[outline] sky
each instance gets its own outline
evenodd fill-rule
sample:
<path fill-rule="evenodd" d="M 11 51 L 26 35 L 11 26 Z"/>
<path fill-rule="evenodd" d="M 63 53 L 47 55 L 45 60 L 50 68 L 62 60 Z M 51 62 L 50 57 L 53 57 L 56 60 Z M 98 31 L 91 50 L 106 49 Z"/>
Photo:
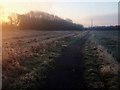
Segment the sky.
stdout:
<path fill-rule="evenodd" d="M 43 11 L 52 14 L 56 15 L 64 19 L 65 19 L 69 18 L 73 20 L 73 22 L 81 24 L 85 26 L 90 26 L 91 20 L 92 18 L 93 20 L 93 25 L 95 26 L 100 25 L 98 26 L 105 25 L 117 25 L 118 23 L 118 0 L 114 0 L 114 3 L 113 0 L 104 0 L 104 2 L 102 2 L 99 0 L 84 0 L 84 2 L 80 0 L 65 0 L 67 1 L 61 0 L 23 0 L 1 0 L 0 3 L 0 14 L 2 18 L 2 19 L 7 20 L 7 16 L 12 12 L 13 12 L 21 14 L 26 13 L 32 10 L 37 11 Z"/>

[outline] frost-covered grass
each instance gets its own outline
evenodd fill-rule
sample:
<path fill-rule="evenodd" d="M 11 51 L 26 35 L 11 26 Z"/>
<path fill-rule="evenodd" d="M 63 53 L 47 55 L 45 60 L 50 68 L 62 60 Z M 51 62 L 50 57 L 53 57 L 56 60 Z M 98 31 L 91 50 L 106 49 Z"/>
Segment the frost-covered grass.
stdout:
<path fill-rule="evenodd" d="M 113 31 L 98 31 L 94 32 L 96 37 L 95 37 L 97 41 L 107 49 L 109 53 L 113 55 L 113 57 L 117 59 L 119 62 L 120 60 L 120 54 L 119 56 L 120 50 L 119 51 L 120 47 L 119 49 L 120 43 L 120 38 L 119 34 L 120 36 L 120 31 L 115 30 Z"/>
<path fill-rule="evenodd" d="M 86 44 L 84 52 L 85 56 L 84 59 L 85 67 L 85 71 L 84 76 L 88 87 L 92 89 L 94 88 L 103 89 L 111 90 L 115 89 L 113 90 L 118 90 L 119 88 L 119 79 L 118 81 L 119 77 L 118 76 L 119 66 L 118 62 L 115 60 L 113 56 L 106 51 L 108 50 L 102 47 L 102 46 L 97 43 L 93 37 L 90 37 Z"/>
<path fill-rule="evenodd" d="M 20 90 L 37 89 L 38 87 L 38 86 L 42 88 L 42 87 L 44 84 L 45 79 L 47 78 L 46 76 L 49 71 L 50 73 L 50 70 L 54 69 L 55 59 L 55 58 L 59 56 L 61 52 L 63 52 L 66 47 L 76 38 L 76 36 L 78 37 L 82 32 L 41 32 L 33 32 L 33 34 L 30 34 L 26 32 L 28 31 L 23 32 L 22 30 L 22 35 L 19 36 L 20 32 L 19 34 L 15 34 L 15 36 L 11 36 L 14 35 L 11 31 L 10 33 L 7 32 L 9 36 L 4 38 L 3 39 L 3 45 L 2 54 L 3 58 L 2 62 L 3 72 L 2 78 L 3 84 L 3 90 Z"/>

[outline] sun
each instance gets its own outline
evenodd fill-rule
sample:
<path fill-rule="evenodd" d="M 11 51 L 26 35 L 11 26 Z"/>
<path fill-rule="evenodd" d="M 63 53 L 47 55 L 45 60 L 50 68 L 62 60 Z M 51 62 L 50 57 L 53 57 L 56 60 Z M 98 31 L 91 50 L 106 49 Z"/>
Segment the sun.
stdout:
<path fill-rule="evenodd" d="M 5 22 L 9 21 L 8 16 L 9 16 L 9 12 L 8 12 L 1 7 L 0 8 L 0 22 Z"/>
<path fill-rule="evenodd" d="M 11 1 L 12 4 L 14 1 L 15 0 L 0 0 L 0 22 L 5 22 L 9 21 L 8 16 L 10 15 L 11 11 L 13 8 L 10 7 L 12 6 L 9 6 L 10 4 L 11 3 L 6 1 Z"/>
<path fill-rule="evenodd" d="M 0 21 L 4 22 L 8 22 L 9 21 L 8 16 L 10 15 L 6 14 L 4 14 L 4 13 L 0 15 Z"/>
<path fill-rule="evenodd" d="M 7 12 L 5 12 L 1 7 L 0 9 L 0 21 L 3 22 L 7 22 L 8 20 L 8 16 L 9 16 Z"/>
<path fill-rule="evenodd" d="M 7 15 L 3 15 L 1 18 L 1 21 L 4 22 L 8 22 L 9 20 Z"/>

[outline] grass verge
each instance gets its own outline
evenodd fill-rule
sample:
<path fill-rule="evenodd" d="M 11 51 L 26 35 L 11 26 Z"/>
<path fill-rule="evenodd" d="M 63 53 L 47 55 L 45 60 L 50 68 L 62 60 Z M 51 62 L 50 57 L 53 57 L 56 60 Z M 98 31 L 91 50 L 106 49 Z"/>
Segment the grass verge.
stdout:
<path fill-rule="evenodd" d="M 97 44 L 96 43 L 93 38 L 89 38 L 89 39 L 86 43 L 86 45 L 84 50 L 85 58 L 84 56 L 85 70 L 84 77 L 87 84 L 88 88 L 93 89 L 97 89 L 95 88 L 102 90 L 106 90 L 104 89 L 111 90 L 118 90 L 119 88 L 118 74 L 119 68 L 117 61 L 115 61 L 113 57 L 101 46 Z"/>

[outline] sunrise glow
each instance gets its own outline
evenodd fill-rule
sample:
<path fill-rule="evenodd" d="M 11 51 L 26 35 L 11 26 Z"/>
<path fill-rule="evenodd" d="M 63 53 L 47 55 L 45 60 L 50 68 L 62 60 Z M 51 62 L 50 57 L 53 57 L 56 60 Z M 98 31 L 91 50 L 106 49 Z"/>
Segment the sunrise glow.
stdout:
<path fill-rule="evenodd" d="M 120 76 L 120 46 L 120 31 L 119 14 L 120 2 L 117 0 L 0 0 L 0 90 L 38 90 L 40 89 L 45 90 L 54 89 L 79 90 L 99 89 L 102 90 L 117 90 L 120 86 L 120 78 L 117 76 Z"/>
<path fill-rule="evenodd" d="M 28 0 L 22 1 L 24 0 L 18 1 L 20 0 L 14 1 L 16 0 L 1 0 L 0 2 L 0 6 L 2 6 L 3 12 L 4 12 L 2 18 L 1 16 L 2 21 L 8 21 L 8 17 L 11 13 L 15 13 L 22 14 L 26 13 L 32 10 L 35 11 L 42 11 L 51 14 L 56 15 L 64 19 L 69 18 L 73 20 L 73 22 L 85 25 L 85 26 L 89 26 L 91 18 L 94 19 L 95 25 L 116 25 L 117 23 L 118 17 L 117 19 L 118 11 L 117 12 L 118 5 L 117 7 L 118 3 L 116 2 L 84 2 L 77 2 L 77 0 L 71 3 L 72 2 L 57 2 L 57 0 L 42 0 L 37 1 L 29 0 L 29 3 Z M 58 0 L 59 1 L 61 0 Z"/>

